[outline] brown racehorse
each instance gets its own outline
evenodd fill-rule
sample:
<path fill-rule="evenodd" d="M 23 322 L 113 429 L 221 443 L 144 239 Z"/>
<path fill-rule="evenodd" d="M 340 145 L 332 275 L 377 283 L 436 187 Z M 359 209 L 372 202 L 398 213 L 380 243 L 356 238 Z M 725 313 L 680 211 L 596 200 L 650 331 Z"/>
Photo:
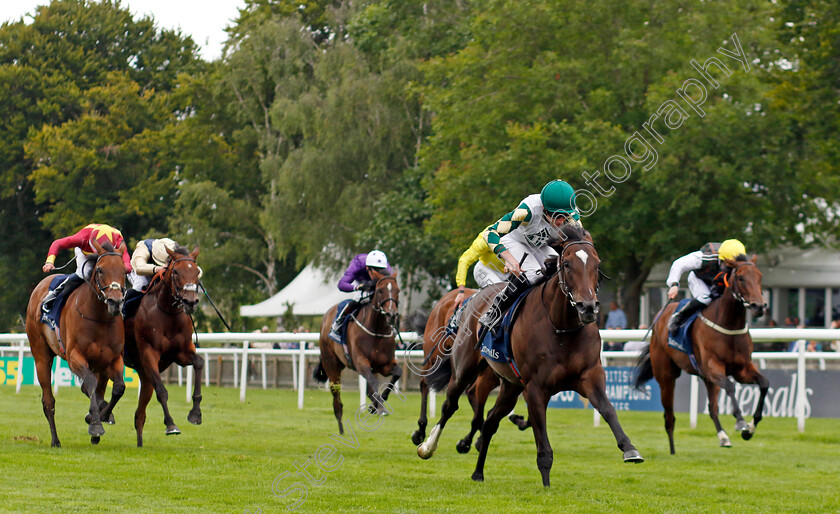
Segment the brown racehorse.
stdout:
<path fill-rule="evenodd" d="M 537 464 L 544 486 L 548 486 L 553 456 L 546 429 L 546 409 L 551 396 L 562 390 L 573 390 L 586 397 L 601 414 L 610 427 L 626 462 L 643 462 L 642 458 L 620 426 L 615 411 L 606 394 L 605 374 L 600 361 L 601 339 L 595 322 L 599 306 L 597 295 L 600 267 L 599 257 L 587 233 L 567 225 L 561 229 L 562 241 L 551 245 L 559 255 L 557 271 L 532 290 L 522 302 L 518 318 L 511 330 L 512 353 L 520 374 L 518 378 L 507 364 L 487 360 L 476 350 L 478 319 L 491 303 L 503 285 L 491 286 L 477 293 L 467 308 L 466 319 L 456 338 L 449 366 L 442 366 L 428 377 L 431 387 L 448 380 L 447 398 L 443 405 L 441 418 L 426 441 L 417 448 L 420 458 L 429 458 L 437 447 L 441 431 L 457 407 L 460 394 L 488 364 L 503 379 L 500 392 L 482 427 L 482 441 L 478 444 L 479 456 L 472 480 L 484 481 L 483 470 L 490 442 L 501 420 L 515 405 L 520 393 L 524 393 L 537 447 Z"/>
<path fill-rule="evenodd" d="M 451 351 L 454 336 L 445 331 L 445 327 L 458 306 L 455 302 L 459 291 L 454 290 L 445 294 L 435 305 L 422 328 L 423 334 L 422 348 L 424 353 L 424 361 L 422 368 L 414 370 L 420 376 L 421 406 L 418 428 L 412 435 L 412 442 L 417 446 L 426 438 L 427 414 L 427 406 L 429 390 L 425 377 L 441 364 Z M 490 392 L 500 385 L 500 380 L 489 366 L 478 377 L 474 383 L 467 388 L 466 392 L 468 400 L 474 411 L 470 432 L 456 444 L 456 450 L 460 453 L 469 453 L 474 435 L 481 429 L 484 419 L 484 408 Z M 523 431 L 531 425 L 517 416 L 515 422 Z M 465 299 L 473 295 L 477 290 L 466 288 L 464 292 Z"/>
<path fill-rule="evenodd" d="M 56 355 L 68 362 L 71 370 L 81 381 L 81 389 L 90 399 L 88 432 L 91 436 L 92 443 L 96 444 L 104 433 L 102 420 L 108 420 L 114 407 L 125 391 L 122 353 L 124 341 L 124 327 L 119 315 L 125 288 L 125 267 L 122 256 L 107 242 L 103 245 L 91 241 L 98 255 L 90 275 L 83 285 L 71 292 L 62 311 L 59 323 L 60 340 L 65 344 L 63 349 L 54 330 L 40 321 L 42 300 L 47 293 L 52 276 L 45 277 L 32 292 L 27 309 L 26 329 L 42 393 L 43 410 L 50 426 L 52 447 L 61 447 L 55 424 L 55 401 L 51 387 L 51 369 Z M 111 399 L 107 404 L 102 396 L 109 379 L 113 382 Z"/>
<path fill-rule="evenodd" d="M 722 387 L 732 402 L 737 431 L 741 431 L 742 439 L 751 439 L 761 418 L 765 399 L 769 386 L 768 380 L 760 374 L 751 360 L 753 344 L 746 326 L 748 308 L 758 317 L 764 313 L 765 305 L 761 290 L 761 273 L 755 264 L 757 259 L 747 260 L 746 256 L 739 256 L 736 261 L 725 262 L 730 269 L 726 277 L 726 287 L 721 297 L 714 300 L 701 313 L 707 322 L 698 317 L 690 328 L 693 350 L 699 369 L 695 369 L 687 354 L 668 346 L 668 321 L 677 306 L 676 302 L 667 305 L 654 325 L 649 348 L 642 353 L 637 364 L 636 387 L 641 389 L 648 380 L 655 377 L 660 386 L 666 431 L 668 435 L 671 455 L 675 453 L 673 434 L 675 421 L 673 409 L 675 382 L 682 370 L 703 379 L 707 389 L 710 416 L 714 423 L 721 447 L 729 447 L 731 443 L 718 418 L 718 393 Z M 727 376 L 732 376 L 737 382 L 758 384 L 760 393 L 752 424 L 745 423 L 735 395 L 735 386 Z"/>
<path fill-rule="evenodd" d="M 173 363 L 183 366 L 194 365 L 194 383 L 193 406 L 188 415 L 188 421 L 197 425 L 202 421 L 200 408 L 201 394 L 201 379 L 204 360 L 197 353 L 192 338 L 193 333 L 191 316 L 198 303 L 199 268 L 195 260 L 199 252 L 198 246 L 190 254 L 184 247 L 176 247 L 175 252 L 167 248 L 169 260 L 165 269 L 150 283 L 146 293 L 141 300 L 136 315 L 125 320 L 126 334 L 125 356 L 126 364 L 138 372 L 141 384 L 138 406 L 135 415 L 135 424 L 138 448 L 143 445 L 142 433 L 146 418 L 146 409 L 154 391 L 163 409 L 166 435 L 181 434 L 168 409 L 168 393 L 159 374 Z"/>
<path fill-rule="evenodd" d="M 402 371 L 395 358 L 396 343 L 394 338 L 397 333 L 399 290 L 395 275 L 383 276 L 374 270 L 370 273 L 376 284 L 370 303 L 363 305 L 351 318 L 346 327 L 346 338 L 352 363 L 355 368 L 367 381 L 367 395 L 372 400 L 371 409 L 375 409 L 378 414 L 387 414 L 387 409 L 383 404 L 401 375 Z M 320 362 L 315 371 L 315 378 L 322 382 L 329 379 L 333 400 L 334 413 L 338 422 L 340 434 L 344 434 L 342 421 L 343 407 L 340 396 L 341 384 L 341 371 L 348 366 L 342 346 L 328 337 L 332 323 L 335 318 L 337 306 L 333 306 L 325 315 L 322 323 L 319 342 L 320 348 Z M 391 377 L 390 384 L 386 384 L 384 392 L 379 389 L 375 373 Z"/>

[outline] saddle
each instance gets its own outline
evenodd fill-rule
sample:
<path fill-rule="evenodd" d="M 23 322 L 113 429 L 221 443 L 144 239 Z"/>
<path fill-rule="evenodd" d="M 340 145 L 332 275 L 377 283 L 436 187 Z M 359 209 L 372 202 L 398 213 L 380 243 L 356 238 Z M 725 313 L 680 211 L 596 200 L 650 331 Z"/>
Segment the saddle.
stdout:
<path fill-rule="evenodd" d="M 498 328 L 495 332 L 487 331 L 481 336 L 481 347 L 480 352 L 484 357 L 497 362 L 506 362 L 512 369 L 516 377 L 522 379 L 513 357 L 510 336 L 511 329 L 517 317 L 524 299 L 533 291 L 534 285 L 516 298 L 512 306 L 505 312 Z"/>

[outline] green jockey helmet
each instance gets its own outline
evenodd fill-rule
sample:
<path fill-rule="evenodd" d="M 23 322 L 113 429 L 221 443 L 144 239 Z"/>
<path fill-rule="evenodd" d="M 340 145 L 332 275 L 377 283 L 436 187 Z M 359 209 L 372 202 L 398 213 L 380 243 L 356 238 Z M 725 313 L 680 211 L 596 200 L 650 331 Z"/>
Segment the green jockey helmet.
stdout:
<path fill-rule="evenodd" d="M 553 180 L 545 185 L 540 194 L 541 201 L 546 212 L 551 213 L 559 213 L 569 215 L 575 220 L 579 220 L 580 216 L 575 203 L 575 192 L 571 185 L 564 181 L 560 180 Z"/>

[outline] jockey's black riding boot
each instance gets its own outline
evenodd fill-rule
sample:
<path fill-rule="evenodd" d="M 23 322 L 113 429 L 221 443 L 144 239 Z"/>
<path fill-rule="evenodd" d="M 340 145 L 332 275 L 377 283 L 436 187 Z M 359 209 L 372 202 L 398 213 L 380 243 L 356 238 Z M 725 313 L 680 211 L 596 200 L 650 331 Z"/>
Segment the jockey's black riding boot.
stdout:
<path fill-rule="evenodd" d="M 696 312 L 707 306 L 698 300 L 692 299 L 682 307 L 683 308 L 675 312 L 670 319 L 668 325 L 669 333 L 672 338 L 676 336 L 682 323 Z"/>
<path fill-rule="evenodd" d="M 350 300 L 345 306 L 343 310 L 339 313 L 337 315 L 331 327 L 331 332 L 332 332 L 338 335 L 341 327 L 349 315 L 355 311 L 362 303 L 354 300 Z"/>
<path fill-rule="evenodd" d="M 506 288 L 495 297 L 492 304 L 484 315 L 479 319 L 479 323 L 487 328 L 488 331 L 493 331 L 497 327 L 505 312 L 522 293 L 528 288 L 530 284 L 528 280 L 523 274 L 519 277 L 513 276 L 507 283 Z"/>
<path fill-rule="evenodd" d="M 49 312 L 55 299 L 66 289 L 71 292 L 76 287 L 83 282 L 82 278 L 75 274 L 67 276 L 62 282 L 58 284 L 54 290 L 48 292 L 45 296 L 42 302 L 42 312 L 46 314 Z"/>

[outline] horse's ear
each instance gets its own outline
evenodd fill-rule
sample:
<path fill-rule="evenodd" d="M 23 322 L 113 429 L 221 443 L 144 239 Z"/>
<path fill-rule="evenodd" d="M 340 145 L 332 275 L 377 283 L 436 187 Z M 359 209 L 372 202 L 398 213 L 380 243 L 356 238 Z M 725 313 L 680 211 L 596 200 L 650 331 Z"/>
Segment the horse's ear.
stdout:
<path fill-rule="evenodd" d="M 116 252 L 115 248 L 113 246 L 110 241 L 106 241 L 102 244 L 102 248 L 107 252 Z"/>
<path fill-rule="evenodd" d="M 725 265 L 729 267 L 729 268 L 733 268 L 737 267 L 737 263 L 734 260 L 730 259 L 724 259 L 723 261 Z"/>
<path fill-rule="evenodd" d="M 100 255 L 104 253 L 104 249 L 103 248 L 96 239 L 91 239 L 91 245 L 96 251 L 96 253 Z"/>
<path fill-rule="evenodd" d="M 196 259 L 199 253 L 199 247 L 200 246 L 196 245 L 190 254 L 190 258 L 194 260 Z"/>
<path fill-rule="evenodd" d="M 594 245 L 594 241 L 592 237 L 590 232 L 588 230 L 584 230 L 584 240 L 585 240 Z"/>
<path fill-rule="evenodd" d="M 397 276 L 397 271 L 396 269 L 392 272 L 391 276 L 396 280 Z"/>
<path fill-rule="evenodd" d="M 171 260 L 177 260 L 178 258 L 178 254 L 168 248 L 169 247 L 164 246 L 164 248 L 169 256 Z"/>
<path fill-rule="evenodd" d="M 755 253 L 750 260 L 753 264 L 756 264 L 758 260 L 758 257 Z"/>
<path fill-rule="evenodd" d="M 369 269 L 369 273 L 372 279 L 377 281 L 382 278 L 383 278 L 384 275 L 374 268 L 367 268 Z"/>

